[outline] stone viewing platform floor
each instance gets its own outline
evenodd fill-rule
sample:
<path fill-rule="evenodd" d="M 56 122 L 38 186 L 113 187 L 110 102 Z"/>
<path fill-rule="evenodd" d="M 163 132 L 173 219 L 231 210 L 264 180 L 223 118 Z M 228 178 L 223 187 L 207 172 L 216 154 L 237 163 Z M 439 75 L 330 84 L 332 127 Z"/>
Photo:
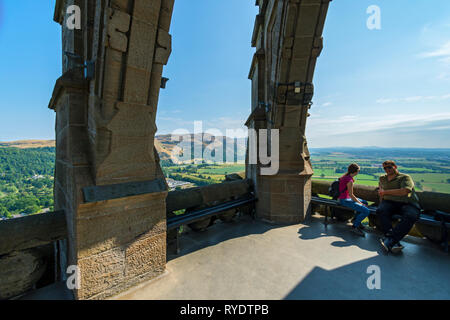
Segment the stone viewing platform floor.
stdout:
<path fill-rule="evenodd" d="M 349 232 L 349 226 L 344 223 L 330 224 L 326 229 L 323 223 L 323 217 L 315 215 L 307 223 L 285 226 L 272 224 L 262 221 L 253 221 L 248 217 L 242 217 L 231 223 L 218 223 L 201 233 L 189 232 L 180 238 L 181 251 L 179 255 L 168 254 L 168 261 L 165 275 L 131 289 L 112 299 L 197 299 L 201 300 L 220 299 L 436 299 L 450 299 L 450 255 L 444 252 L 427 240 L 408 236 L 401 242 L 405 247 L 400 255 L 384 254 L 378 241 L 379 235 L 373 231 L 369 231 L 364 239 Z M 380 289 L 368 289 L 366 280 L 374 274 L 368 271 L 369 266 L 378 266 L 380 270 Z"/>

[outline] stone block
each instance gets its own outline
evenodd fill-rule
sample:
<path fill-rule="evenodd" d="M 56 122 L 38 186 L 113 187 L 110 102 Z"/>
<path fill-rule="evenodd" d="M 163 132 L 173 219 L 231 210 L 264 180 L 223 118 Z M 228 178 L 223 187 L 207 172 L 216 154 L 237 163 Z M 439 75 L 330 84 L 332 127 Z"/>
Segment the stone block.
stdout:
<path fill-rule="evenodd" d="M 231 193 L 227 190 L 229 190 L 229 185 L 227 184 L 222 184 L 218 185 L 210 185 L 206 188 L 203 188 L 201 191 L 204 203 L 212 203 L 215 201 L 224 199 L 225 196 Z"/>
<path fill-rule="evenodd" d="M 124 101 L 128 103 L 147 104 L 149 91 L 150 79 L 151 73 L 148 71 L 132 68 L 134 67 L 127 67 L 126 72 L 126 76 L 124 94 Z"/>
<path fill-rule="evenodd" d="M 151 272 L 156 276 L 164 272 L 166 261 L 166 232 L 152 236 L 148 236 L 139 238 L 128 246 L 127 246 L 125 254 L 126 259 L 125 278 L 133 278 Z"/>
<path fill-rule="evenodd" d="M 122 11 L 127 12 L 129 7 L 130 1 L 131 0 L 112 0 L 111 3 L 111 7 L 115 9 L 118 9 Z"/>
<path fill-rule="evenodd" d="M 287 180 L 286 183 L 286 193 L 291 194 L 303 194 L 305 190 L 305 182 L 300 179 L 294 179 L 292 180 Z"/>
<path fill-rule="evenodd" d="M 114 50 L 106 50 L 105 63 L 104 69 L 103 88 L 103 95 L 111 97 L 113 99 L 119 99 L 120 95 L 122 76 L 123 78 L 122 69 L 122 64 L 117 61 L 117 55 L 121 55 L 120 53 Z"/>
<path fill-rule="evenodd" d="M 172 15 L 172 11 L 164 8 L 162 8 L 160 13 L 158 27 L 165 31 L 169 32 L 170 30 Z"/>
<path fill-rule="evenodd" d="M 295 55 L 295 51 L 294 54 L 293 59 L 291 59 L 291 63 L 289 77 L 287 81 L 288 82 L 293 82 L 298 81 L 303 82 L 307 82 L 307 74 L 309 62 L 309 57 L 307 58 L 297 58 Z"/>
<path fill-rule="evenodd" d="M 149 93 L 148 100 L 147 104 L 151 106 L 153 110 L 153 121 L 155 121 L 156 114 L 159 97 L 160 90 L 161 84 L 161 79 L 163 71 L 163 65 L 161 64 L 154 63 L 152 69 L 150 84 L 150 88 Z"/>
<path fill-rule="evenodd" d="M 126 34 L 129 31 L 131 18 L 127 13 L 116 9 L 108 8 L 108 15 L 109 19 L 107 28 L 108 38 L 108 46 L 112 48 L 121 52 L 126 52 L 128 45 L 128 38 Z"/>
<path fill-rule="evenodd" d="M 298 14 L 298 4 L 291 1 L 290 1 L 288 5 L 288 8 L 286 22 L 286 36 L 289 37 L 293 37 L 295 34 L 295 26 L 297 25 L 298 17 L 297 12 Z"/>
<path fill-rule="evenodd" d="M 8 299 L 22 294 L 32 289 L 35 284 L 43 275 L 46 269 L 47 265 L 44 254 L 38 248 L 28 249 L 28 250 L 12 252 L 12 253 L 0 256 L 0 300 Z"/>
<path fill-rule="evenodd" d="M 285 184 L 286 184 L 284 180 L 272 179 L 270 182 L 270 191 L 272 194 L 277 193 L 279 194 L 284 193 L 286 192 L 286 188 Z"/>
<path fill-rule="evenodd" d="M 150 237 L 160 234 L 166 234 L 165 199 L 166 193 L 158 193 L 159 199 L 151 194 L 104 201 L 93 204 L 86 204 L 80 205 L 76 222 L 77 224 L 78 254 L 81 258 L 97 254 L 132 242 L 139 238 Z"/>
<path fill-rule="evenodd" d="M 67 102 L 69 106 L 69 123 L 72 125 L 86 125 L 87 121 L 87 100 L 85 95 L 72 93 L 67 95 Z"/>
<path fill-rule="evenodd" d="M 86 129 L 85 127 L 77 126 L 69 126 L 69 145 L 68 145 L 70 152 L 70 158 L 69 160 L 71 164 L 75 166 L 80 165 L 89 165 L 89 160 L 88 155 L 89 141 Z"/>
<path fill-rule="evenodd" d="M 114 135 L 118 135 L 136 137 L 145 137 L 147 138 L 156 132 L 156 126 L 152 119 L 152 108 L 147 105 L 124 103 L 119 102 L 116 106 L 118 112 L 108 125 L 107 128 L 112 131 Z"/>
<path fill-rule="evenodd" d="M 307 5 L 301 5 L 300 9 L 300 13 L 298 17 L 296 36 L 313 36 L 315 33 L 317 25 L 317 20 L 319 16 L 320 10 L 320 3 L 315 4 Z"/>
<path fill-rule="evenodd" d="M 156 24 L 152 24 L 146 23 L 136 19 L 133 19 L 130 35 L 129 47 L 127 64 L 132 67 L 138 69 L 144 70 L 150 72 L 152 65 L 156 42 L 157 30 Z M 150 0 L 149 3 L 153 3 Z"/>
<path fill-rule="evenodd" d="M 144 22 L 151 23 L 157 26 L 160 11 L 161 7 L 161 0 L 135 0 L 134 3 L 133 20 L 138 19 Z"/>
<path fill-rule="evenodd" d="M 302 113 L 301 107 L 295 106 L 285 106 L 284 109 L 284 119 L 283 126 L 288 127 L 300 127 L 300 125 Z"/>
<path fill-rule="evenodd" d="M 69 142 L 69 131 L 70 131 L 68 126 L 65 126 L 64 129 L 60 130 L 56 135 L 56 160 L 65 161 L 65 162 L 69 162 L 70 157 Z"/>
<path fill-rule="evenodd" d="M 80 289 L 74 291 L 77 299 L 86 299 L 108 289 L 119 285 L 124 281 L 125 259 L 125 251 L 121 248 L 115 248 L 99 254 L 86 257 L 78 260 L 78 266 L 80 270 Z"/>
<path fill-rule="evenodd" d="M 158 46 L 155 53 L 154 63 L 156 63 L 166 65 L 170 56 L 172 49 L 172 43 L 171 45 L 172 40 L 171 35 L 166 31 L 160 28 L 158 31 L 157 42 Z"/>
<path fill-rule="evenodd" d="M 295 38 L 295 42 L 293 48 L 293 53 L 295 58 L 300 58 L 305 57 L 303 58 L 308 58 L 311 56 L 311 52 L 314 41 L 314 37 L 312 36 L 305 36 L 301 37 L 297 37 Z"/>

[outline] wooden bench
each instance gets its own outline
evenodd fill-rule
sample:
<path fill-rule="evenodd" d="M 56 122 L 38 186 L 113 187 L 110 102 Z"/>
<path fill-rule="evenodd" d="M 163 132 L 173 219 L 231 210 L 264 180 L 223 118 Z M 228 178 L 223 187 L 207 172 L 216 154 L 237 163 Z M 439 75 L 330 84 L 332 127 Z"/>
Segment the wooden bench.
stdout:
<path fill-rule="evenodd" d="M 443 248 L 445 252 L 449 252 L 449 247 L 448 242 L 449 240 L 448 231 L 446 230 L 450 229 L 450 222 L 445 222 L 450 220 L 450 214 L 440 211 L 436 211 L 436 214 L 433 216 L 422 210 L 419 220 L 415 223 L 422 224 L 428 226 L 437 227 L 441 228 L 441 238 L 440 243 Z M 328 216 L 330 212 L 330 218 L 333 219 L 333 213 L 332 209 L 337 209 L 350 211 L 355 212 L 353 209 L 343 206 L 336 200 L 329 199 L 316 196 L 313 196 L 311 200 L 312 203 L 318 205 L 326 205 L 325 219 L 324 223 L 326 227 L 329 223 L 328 220 Z M 370 215 L 375 216 L 377 215 L 376 211 L 378 207 L 374 206 L 369 206 Z M 393 220 L 397 220 L 401 219 L 401 215 L 393 215 Z M 437 216 L 439 220 L 436 219 Z"/>
<path fill-rule="evenodd" d="M 180 251 L 179 238 L 179 229 L 182 225 L 186 225 L 202 220 L 209 217 L 218 216 L 230 210 L 242 207 L 251 204 L 255 203 L 257 199 L 253 193 L 244 196 L 237 199 L 232 200 L 223 202 L 209 207 L 191 211 L 187 213 L 182 214 L 170 217 L 167 218 L 167 230 L 177 229 L 176 236 L 176 251 L 178 255 Z M 253 213 L 252 215 L 253 219 L 254 217 Z"/>

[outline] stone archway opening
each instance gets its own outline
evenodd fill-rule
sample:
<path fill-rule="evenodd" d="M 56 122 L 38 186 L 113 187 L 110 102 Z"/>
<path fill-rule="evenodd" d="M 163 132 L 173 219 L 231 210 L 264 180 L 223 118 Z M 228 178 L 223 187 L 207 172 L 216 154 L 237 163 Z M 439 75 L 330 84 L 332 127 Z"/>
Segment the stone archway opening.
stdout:
<path fill-rule="evenodd" d="M 155 122 L 163 71 L 172 50 L 170 29 L 174 0 L 111 0 L 107 1 L 57 0 L 54 20 L 62 25 L 63 57 L 63 74 L 57 81 L 49 107 L 56 112 L 55 210 L 65 210 L 69 237 L 66 245 L 61 243 L 61 268 L 65 271 L 68 265 L 78 265 L 81 286 L 74 289 L 77 299 L 99 299 L 115 294 L 143 281 L 157 277 L 164 272 L 166 259 L 166 207 L 167 187 L 154 145 L 156 126 Z M 312 81 L 316 60 L 322 50 L 322 31 L 330 0 L 256 0 L 259 11 L 255 22 L 252 44 L 256 49 L 249 77 L 252 81 L 252 111 L 245 125 L 252 129 L 278 130 L 279 134 L 279 169 L 274 175 L 260 175 L 261 164 L 247 164 L 247 175 L 256 183 L 258 195 L 257 213 L 259 217 L 278 222 L 290 223 L 303 221 L 310 212 L 311 180 L 312 172 L 304 131 L 313 92 Z M 79 6 L 82 18 L 80 29 L 67 27 L 67 20 L 73 13 L 66 10 L 71 6 Z"/>
<path fill-rule="evenodd" d="M 241 5 L 239 1 L 221 1 L 213 3 L 204 0 L 192 3 L 185 1 L 175 2 L 171 32 L 174 36 L 172 40 L 172 52 L 169 63 L 164 70 L 164 77 L 170 78 L 165 89 L 160 92 L 159 110 L 156 121 L 160 138 L 165 144 L 161 148 L 158 142 L 158 150 L 163 150 L 161 158 L 188 163 L 192 160 L 197 163 L 203 160 L 209 164 L 234 163 L 236 157 L 233 153 L 234 137 L 227 134 L 227 131 L 234 133 L 241 128 L 239 138 L 244 137 L 244 123 L 247 116 L 250 97 L 250 83 L 247 78 L 249 66 L 253 53 L 249 45 L 256 9 L 253 3 L 242 4 L 242 12 L 236 12 L 235 8 Z M 243 138 L 238 141 L 239 161 L 245 161 L 245 142 Z M 178 144 L 183 150 L 180 157 L 176 157 L 173 147 L 177 145 L 178 139 L 177 135 L 183 135 L 182 142 Z M 173 174 L 175 180 L 182 178 L 178 170 L 164 169 L 165 173 Z M 194 179 L 200 175 L 192 170 L 188 176 Z M 220 178 L 211 172 L 212 180 L 217 183 Z M 192 143 L 191 149 L 191 134 L 195 134 Z M 223 142 L 225 136 L 230 138 Z"/>

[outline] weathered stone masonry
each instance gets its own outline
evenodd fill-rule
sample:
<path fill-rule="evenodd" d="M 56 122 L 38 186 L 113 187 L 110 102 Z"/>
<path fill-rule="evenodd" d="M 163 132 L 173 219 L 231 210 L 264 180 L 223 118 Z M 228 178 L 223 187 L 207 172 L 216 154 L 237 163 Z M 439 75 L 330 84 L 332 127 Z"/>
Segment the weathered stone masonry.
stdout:
<path fill-rule="evenodd" d="M 98 299 L 113 295 L 147 279 L 151 279 L 163 273 L 166 261 L 166 206 L 167 188 L 154 146 L 156 127 L 155 120 L 163 68 L 168 61 L 171 51 L 171 37 L 169 33 L 174 0 L 57 0 L 54 18 L 62 26 L 63 64 L 62 76 L 57 80 L 49 107 L 56 111 L 56 130 L 55 209 L 65 211 L 68 229 L 68 241 L 60 244 L 61 275 L 64 279 L 67 265 L 76 265 L 80 268 L 81 288 L 74 290 L 77 299 Z M 258 195 L 257 213 L 259 217 L 278 222 L 300 222 L 306 218 L 310 209 L 311 183 L 312 170 L 305 135 L 305 125 L 313 92 L 312 79 L 316 60 L 322 48 L 322 33 L 329 0 L 256 0 L 260 12 L 256 19 L 252 43 L 256 51 L 249 76 L 252 80 L 252 112 L 247 122 L 249 128 L 280 129 L 280 171 L 275 176 L 263 176 L 259 174 L 260 165 L 247 165 L 247 176 L 254 181 Z M 71 5 L 79 6 L 82 13 L 82 25 L 80 30 L 66 28 L 67 8 Z M 142 190 L 140 182 L 149 187 Z"/>
<path fill-rule="evenodd" d="M 258 193 L 257 215 L 261 218 L 277 222 L 290 223 L 301 222 L 310 215 L 311 178 L 313 173 L 305 135 L 306 122 L 313 94 L 312 80 L 317 58 L 320 54 L 323 44 L 322 33 L 330 0 L 257 0 L 256 3 L 259 7 L 259 13 L 255 21 L 252 44 L 256 49 L 249 76 L 252 81 L 252 112 L 246 124 L 249 128 L 260 129 L 278 129 L 280 142 L 279 155 L 280 167 L 277 175 L 260 175 L 260 165 L 247 165 L 247 177 L 254 180 Z"/>
<path fill-rule="evenodd" d="M 55 176 L 55 208 L 65 210 L 69 230 L 68 249 L 61 257 L 62 273 L 65 269 L 65 260 L 70 265 L 78 265 L 81 272 L 81 288 L 75 291 L 76 299 L 102 298 L 116 293 L 145 280 L 156 277 L 164 271 L 166 260 L 166 216 L 165 201 L 167 189 L 154 145 L 154 137 L 156 130 L 155 120 L 163 67 L 167 62 L 171 52 L 170 23 L 174 0 L 115 0 L 107 1 L 57 0 L 54 20 L 62 25 L 63 57 L 63 76 L 57 81 L 50 106 L 56 113 L 57 154 Z M 86 202 L 86 187 L 114 186 L 141 181 L 154 182 L 160 189 L 152 192 L 93 202 Z M 82 13 L 82 30 L 69 30 L 65 23 L 67 8 L 71 5 L 79 5 Z M 84 70 L 81 65 L 89 61 L 95 62 L 95 72 L 92 78 L 86 79 Z"/>

